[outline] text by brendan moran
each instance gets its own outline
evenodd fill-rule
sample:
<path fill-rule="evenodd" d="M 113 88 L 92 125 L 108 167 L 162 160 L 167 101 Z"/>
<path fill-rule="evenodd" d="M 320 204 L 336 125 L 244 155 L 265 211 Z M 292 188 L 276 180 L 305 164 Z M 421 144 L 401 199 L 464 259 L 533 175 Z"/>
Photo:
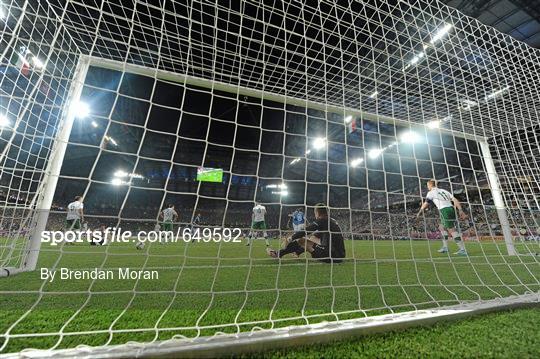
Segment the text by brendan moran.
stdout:
<path fill-rule="evenodd" d="M 159 272 L 156 270 L 147 270 L 133 269 L 128 267 L 113 269 L 102 269 L 98 268 L 83 270 L 78 270 L 62 267 L 55 270 L 51 270 L 47 268 L 41 268 L 40 275 L 41 280 L 45 280 L 52 283 L 55 279 L 62 280 L 159 280 Z"/>

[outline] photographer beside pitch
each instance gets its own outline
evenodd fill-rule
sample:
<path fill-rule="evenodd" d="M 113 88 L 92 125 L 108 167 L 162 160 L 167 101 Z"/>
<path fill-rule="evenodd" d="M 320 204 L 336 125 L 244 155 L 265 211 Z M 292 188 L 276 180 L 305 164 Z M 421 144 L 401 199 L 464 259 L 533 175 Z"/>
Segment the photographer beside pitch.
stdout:
<path fill-rule="evenodd" d="M 315 206 L 314 212 L 316 219 L 303 230 L 295 232 L 287 241 L 286 248 L 279 250 L 267 249 L 267 254 L 274 258 L 280 258 L 288 254 L 295 253 L 298 255 L 306 251 L 314 258 L 326 263 L 340 263 L 345 257 L 345 251 L 344 240 L 341 229 L 335 219 L 329 217 L 327 208 L 325 204 L 320 203 Z"/>

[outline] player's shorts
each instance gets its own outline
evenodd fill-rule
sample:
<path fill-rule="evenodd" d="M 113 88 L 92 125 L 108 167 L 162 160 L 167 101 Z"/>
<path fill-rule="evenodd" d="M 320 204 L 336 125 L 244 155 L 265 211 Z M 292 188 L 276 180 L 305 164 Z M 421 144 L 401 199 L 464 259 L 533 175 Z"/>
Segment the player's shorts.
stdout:
<path fill-rule="evenodd" d="M 328 247 L 324 247 L 320 245 L 316 244 L 315 244 L 311 253 L 312 258 L 318 259 L 320 262 L 329 263 L 340 263 L 344 260 L 341 258 L 330 258 L 330 252 Z"/>
<path fill-rule="evenodd" d="M 161 227 L 161 231 L 173 231 L 173 225 L 172 221 L 166 221 L 162 223 Z"/>
<path fill-rule="evenodd" d="M 296 232 L 305 230 L 305 223 L 300 223 L 302 224 L 293 224 L 293 230 Z"/>
<path fill-rule="evenodd" d="M 440 216 L 441 224 L 444 229 L 448 229 L 455 228 L 456 224 L 456 216 L 455 209 L 452 207 L 446 207 L 439 210 L 440 214 Z"/>
<path fill-rule="evenodd" d="M 80 230 L 81 228 L 81 224 L 80 219 L 67 219 L 66 222 L 66 230 Z"/>
<path fill-rule="evenodd" d="M 256 229 L 265 230 L 267 228 L 266 225 L 265 221 L 260 221 L 258 222 L 253 222 L 252 225 L 252 229 Z"/>

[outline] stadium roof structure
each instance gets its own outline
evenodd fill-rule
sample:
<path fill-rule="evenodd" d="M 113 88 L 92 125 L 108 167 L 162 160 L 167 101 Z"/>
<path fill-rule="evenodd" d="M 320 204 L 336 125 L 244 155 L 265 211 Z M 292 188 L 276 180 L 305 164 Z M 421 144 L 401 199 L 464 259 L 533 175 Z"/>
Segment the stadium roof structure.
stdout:
<path fill-rule="evenodd" d="M 21 24 L 26 31 L 30 48 L 35 41 L 45 50 L 44 43 L 52 44 L 71 56 L 86 55 L 159 69 L 227 84 L 343 108 L 357 110 L 419 124 L 441 121 L 441 126 L 456 132 L 487 138 L 538 124 L 540 69 L 540 51 L 480 23 L 437 1 L 312 1 L 302 2 L 276 1 L 239 1 L 208 3 L 204 1 L 182 2 L 172 0 L 152 2 L 120 0 L 42 1 L 31 4 L 17 0 L 10 10 L 15 20 L 17 12 L 24 11 L 37 17 L 33 24 Z"/>
<path fill-rule="evenodd" d="M 522 41 L 535 48 L 540 48 L 540 2 L 537 0 L 442 0 L 448 5 L 457 9 L 464 14 L 476 18 L 483 23 L 496 29 L 501 32 L 509 34 L 518 40 Z"/>

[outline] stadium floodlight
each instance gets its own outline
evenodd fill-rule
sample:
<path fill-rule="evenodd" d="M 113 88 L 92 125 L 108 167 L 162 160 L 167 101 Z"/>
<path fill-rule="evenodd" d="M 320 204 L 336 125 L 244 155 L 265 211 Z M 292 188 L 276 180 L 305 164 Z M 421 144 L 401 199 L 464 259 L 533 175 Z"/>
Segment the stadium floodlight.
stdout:
<path fill-rule="evenodd" d="M 111 184 L 116 185 L 114 186 L 118 186 L 124 184 L 124 180 L 123 182 L 120 178 L 115 178 L 111 180 Z"/>
<path fill-rule="evenodd" d="M 434 120 L 427 123 L 426 126 L 431 129 L 436 129 L 440 127 L 441 123 L 442 122 L 438 120 Z"/>
<path fill-rule="evenodd" d="M 350 116 L 345 117 L 344 122 L 346 123 L 350 123 L 352 121 L 353 117 L 354 116 L 348 115 Z"/>
<path fill-rule="evenodd" d="M 290 163 L 290 165 L 293 165 L 301 160 L 300 158 L 297 158 L 293 159 Z"/>
<path fill-rule="evenodd" d="M 420 53 L 413 57 L 410 61 L 410 65 L 414 65 L 420 61 L 425 55 L 425 53 L 424 52 L 420 52 Z"/>
<path fill-rule="evenodd" d="M 106 135 L 105 137 L 104 135 L 104 139 L 109 142 L 115 146 L 119 145 L 117 143 L 114 139 L 114 138 L 111 137 Z"/>
<path fill-rule="evenodd" d="M 72 106 L 71 110 L 73 115 L 78 118 L 83 118 L 87 117 L 90 113 L 90 111 L 89 107 L 87 103 L 80 101 L 76 101 Z"/>
<path fill-rule="evenodd" d="M 99 127 L 97 126 L 99 125 L 95 122 L 97 121 L 92 121 L 91 125 L 95 128 Z"/>
<path fill-rule="evenodd" d="M 400 136 L 401 141 L 404 143 L 412 144 L 417 143 L 421 141 L 421 137 L 418 133 L 408 130 L 410 131 L 403 132 Z"/>
<path fill-rule="evenodd" d="M 378 91 L 374 91 L 369 97 L 372 99 L 376 98 L 378 94 Z"/>
<path fill-rule="evenodd" d="M 364 160 L 363 158 L 358 158 L 356 159 L 355 159 L 350 162 L 350 166 L 352 167 L 356 167 L 361 164 Z"/>
<path fill-rule="evenodd" d="M 374 159 L 380 156 L 384 151 L 384 149 L 380 149 L 381 148 L 377 149 L 371 149 L 368 153 L 368 157 L 372 159 Z"/>
<path fill-rule="evenodd" d="M 4 128 L 9 126 L 10 124 L 10 122 L 6 115 L 2 114 L 0 114 L 0 128 Z"/>
<path fill-rule="evenodd" d="M 32 57 L 32 61 L 33 63 L 35 68 L 39 69 L 43 69 L 44 68 L 44 64 L 40 59 L 35 56 Z"/>
<path fill-rule="evenodd" d="M 468 111 L 469 110 L 478 105 L 478 102 L 472 100 L 466 99 L 462 99 L 461 102 L 461 109 Z"/>
<path fill-rule="evenodd" d="M 114 173 L 114 177 L 122 178 L 130 176 L 128 175 L 130 174 L 122 170 L 118 170 Z"/>
<path fill-rule="evenodd" d="M 485 96 L 485 98 L 484 98 L 486 101 L 492 99 L 496 98 L 508 91 L 510 87 L 508 86 L 505 87 L 500 89 L 491 93 L 491 94 Z"/>
<path fill-rule="evenodd" d="M 267 187 L 265 188 L 276 189 L 276 188 L 283 189 L 287 189 L 287 185 L 285 184 L 270 184 L 265 186 Z"/>
<path fill-rule="evenodd" d="M 316 138 L 313 143 L 313 147 L 315 150 L 319 150 L 324 148 L 326 145 L 326 139 L 324 138 Z"/>
<path fill-rule="evenodd" d="M 432 45 L 444 37 L 449 32 L 452 27 L 452 25 L 450 24 L 445 24 L 442 28 L 437 31 L 433 37 L 430 42 Z"/>

